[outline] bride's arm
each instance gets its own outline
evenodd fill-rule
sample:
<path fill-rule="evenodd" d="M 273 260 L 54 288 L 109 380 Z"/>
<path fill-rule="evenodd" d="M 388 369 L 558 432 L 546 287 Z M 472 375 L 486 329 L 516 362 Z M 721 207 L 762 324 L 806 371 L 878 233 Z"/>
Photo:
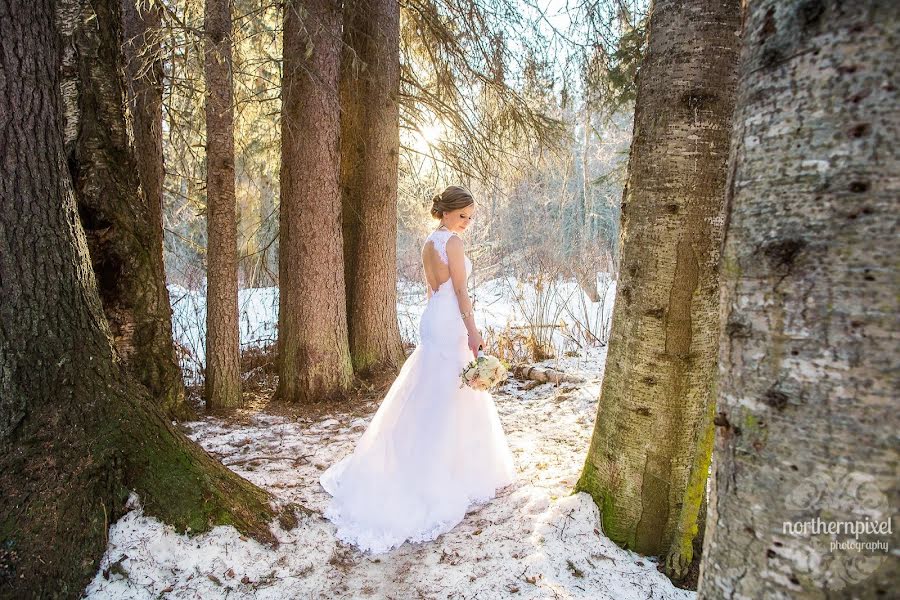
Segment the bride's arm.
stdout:
<path fill-rule="evenodd" d="M 463 241 L 457 236 L 451 236 L 446 245 L 446 251 L 448 258 L 448 264 L 453 287 L 456 295 L 463 320 L 469 335 L 469 343 L 474 355 L 482 341 L 479 333 L 475 325 L 473 306 L 468 294 L 465 264 L 464 260 Z M 466 315 L 463 319 L 462 315 Z"/>

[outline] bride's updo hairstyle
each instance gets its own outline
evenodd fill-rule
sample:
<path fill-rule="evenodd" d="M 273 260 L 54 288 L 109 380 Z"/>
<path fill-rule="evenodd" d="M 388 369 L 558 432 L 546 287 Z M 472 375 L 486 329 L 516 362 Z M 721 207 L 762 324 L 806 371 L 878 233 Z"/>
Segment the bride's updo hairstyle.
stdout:
<path fill-rule="evenodd" d="M 436 219 L 441 219 L 445 212 L 449 212 L 469 206 L 474 204 L 474 200 L 470 192 L 461 186 L 448 186 L 442 193 L 434 196 L 432 202 L 431 215 Z"/>

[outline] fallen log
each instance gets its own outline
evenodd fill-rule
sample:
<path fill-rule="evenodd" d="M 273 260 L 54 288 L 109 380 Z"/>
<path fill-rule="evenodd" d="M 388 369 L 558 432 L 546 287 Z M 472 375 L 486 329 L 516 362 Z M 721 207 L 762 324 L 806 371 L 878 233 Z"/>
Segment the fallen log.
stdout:
<path fill-rule="evenodd" d="M 520 379 L 526 379 L 542 383 L 552 383 L 557 385 L 561 383 L 585 383 L 586 379 L 580 376 L 546 367 L 540 367 L 532 365 L 513 365 L 510 370 L 513 375 Z"/>

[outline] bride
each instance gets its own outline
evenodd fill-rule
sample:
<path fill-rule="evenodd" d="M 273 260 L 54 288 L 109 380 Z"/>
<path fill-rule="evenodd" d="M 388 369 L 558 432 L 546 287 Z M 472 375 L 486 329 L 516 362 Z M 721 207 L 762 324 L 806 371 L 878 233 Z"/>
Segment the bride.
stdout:
<path fill-rule="evenodd" d="M 467 229 L 476 210 L 472 195 L 462 187 L 450 186 L 433 199 L 432 216 L 440 220 L 440 226 L 429 234 L 421 253 L 427 288 L 427 304 L 419 325 L 420 343 L 404 363 L 395 381 L 351 454 L 328 468 L 320 477 L 321 486 L 332 496 L 324 513 L 337 527 L 337 538 L 374 553 L 385 552 L 407 541 L 416 542 L 432 540 L 461 522 L 471 504 L 493 499 L 496 490 L 515 481 L 515 465 L 490 393 L 460 386 L 459 374 L 477 352 L 482 342 L 466 287 L 472 264 L 464 252 L 461 234 Z"/>

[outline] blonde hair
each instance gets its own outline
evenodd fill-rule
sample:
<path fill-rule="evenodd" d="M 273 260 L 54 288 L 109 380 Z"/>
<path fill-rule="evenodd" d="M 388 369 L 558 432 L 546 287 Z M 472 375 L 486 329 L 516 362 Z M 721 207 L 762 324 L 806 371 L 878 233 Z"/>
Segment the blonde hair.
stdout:
<path fill-rule="evenodd" d="M 435 219 L 439 219 L 443 217 L 444 213 L 463 208 L 474 204 L 474 199 L 469 191 L 460 186 L 448 186 L 442 193 L 434 196 L 432 202 L 431 214 Z"/>

